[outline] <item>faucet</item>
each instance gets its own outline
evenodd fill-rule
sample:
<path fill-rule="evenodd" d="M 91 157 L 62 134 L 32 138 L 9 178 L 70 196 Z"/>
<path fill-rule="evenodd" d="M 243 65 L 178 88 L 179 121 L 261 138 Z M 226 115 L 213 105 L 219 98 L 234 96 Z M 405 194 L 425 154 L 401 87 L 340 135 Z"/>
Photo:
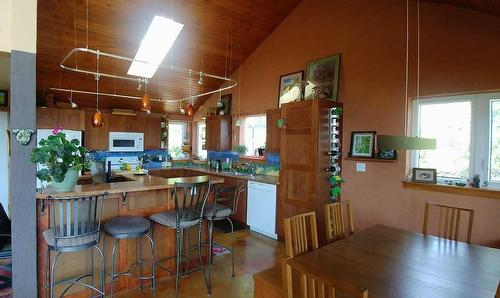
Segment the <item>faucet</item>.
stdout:
<path fill-rule="evenodd" d="M 240 164 L 243 166 L 244 165 L 251 169 L 251 174 L 252 176 L 256 174 L 256 170 L 257 168 L 254 162 L 247 162 L 249 163 L 244 163 Z"/>

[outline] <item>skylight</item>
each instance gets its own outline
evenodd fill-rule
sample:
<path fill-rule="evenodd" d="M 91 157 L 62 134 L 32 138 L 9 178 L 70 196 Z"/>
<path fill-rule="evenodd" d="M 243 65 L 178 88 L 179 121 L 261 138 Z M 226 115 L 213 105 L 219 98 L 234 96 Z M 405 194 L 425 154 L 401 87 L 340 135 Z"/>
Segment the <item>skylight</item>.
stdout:
<path fill-rule="evenodd" d="M 131 64 L 127 74 L 142 77 L 151 78 L 169 51 L 182 29 L 184 25 L 167 18 L 159 16 L 155 16 L 150 25 L 146 34 L 142 40 L 139 49 L 136 54 L 134 59 L 146 62 L 146 63 L 135 61 Z"/>

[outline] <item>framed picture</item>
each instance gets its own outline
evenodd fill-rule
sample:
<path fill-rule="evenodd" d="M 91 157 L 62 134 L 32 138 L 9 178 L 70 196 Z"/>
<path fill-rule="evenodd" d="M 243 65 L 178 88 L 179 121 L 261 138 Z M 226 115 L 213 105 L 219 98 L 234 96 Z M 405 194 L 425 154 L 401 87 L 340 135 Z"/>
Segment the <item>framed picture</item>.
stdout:
<path fill-rule="evenodd" d="M 228 95 L 223 95 L 217 103 L 217 115 L 230 115 L 231 113 L 231 108 L 232 94 L 226 94 Z"/>
<path fill-rule="evenodd" d="M 8 92 L 5 90 L 0 90 L 0 106 L 8 106 Z"/>
<path fill-rule="evenodd" d="M 378 154 L 378 158 L 380 159 L 389 160 L 395 160 L 397 159 L 397 155 L 396 150 L 379 150 Z"/>
<path fill-rule="evenodd" d="M 356 157 L 373 158 L 375 150 L 375 141 L 376 131 L 357 131 L 351 133 L 351 144 L 350 157 Z"/>
<path fill-rule="evenodd" d="M 308 99 L 319 98 L 337 100 L 340 63 L 340 53 L 332 56 L 309 62 L 306 69 L 306 79 L 309 83 L 305 89 L 305 98 Z"/>
<path fill-rule="evenodd" d="M 303 90 L 300 84 L 303 79 L 304 71 L 300 71 L 298 72 L 292 73 L 285 75 L 280 76 L 279 92 L 278 99 L 278 107 L 281 107 L 282 104 L 292 102 L 297 100 L 301 100 L 303 97 Z"/>
<path fill-rule="evenodd" d="M 413 182 L 422 183 L 436 184 L 437 182 L 437 174 L 436 169 L 424 168 L 413 168 L 413 173 L 412 180 Z"/>

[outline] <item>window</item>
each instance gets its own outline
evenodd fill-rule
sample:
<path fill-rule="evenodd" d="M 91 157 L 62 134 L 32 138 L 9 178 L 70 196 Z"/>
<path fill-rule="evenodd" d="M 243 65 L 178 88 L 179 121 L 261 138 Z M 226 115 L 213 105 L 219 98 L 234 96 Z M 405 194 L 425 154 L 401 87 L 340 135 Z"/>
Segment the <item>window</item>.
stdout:
<path fill-rule="evenodd" d="M 205 150 L 206 138 L 206 123 L 204 122 L 198 122 L 197 127 L 197 153 L 200 158 L 205 159 L 207 158 L 207 151 Z"/>
<path fill-rule="evenodd" d="M 243 138 L 242 142 L 247 148 L 247 156 L 259 156 L 258 149 L 260 148 L 264 148 L 266 140 L 266 115 L 256 115 L 254 116 L 248 116 L 243 119 L 243 124 L 244 122 L 242 133 Z"/>
<path fill-rule="evenodd" d="M 188 142 L 187 127 L 187 122 L 179 122 L 169 121 L 168 126 L 168 150 L 173 159 L 178 159 L 186 157 L 184 152 L 182 150 L 182 146 Z"/>
<path fill-rule="evenodd" d="M 414 167 L 431 168 L 436 168 L 438 180 L 461 180 L 470 179 L 474 174 L 479 174 L 481 181 L 488 181 L 491 187 L 500 187 L 500 93 L 477 94 L 424 99 L 414 102 L 413 117 L 413 134 L 422 137 L 437 139 L 437 150 L 429 150 L 415 151 L 412 155 L 412 163 Z"/>

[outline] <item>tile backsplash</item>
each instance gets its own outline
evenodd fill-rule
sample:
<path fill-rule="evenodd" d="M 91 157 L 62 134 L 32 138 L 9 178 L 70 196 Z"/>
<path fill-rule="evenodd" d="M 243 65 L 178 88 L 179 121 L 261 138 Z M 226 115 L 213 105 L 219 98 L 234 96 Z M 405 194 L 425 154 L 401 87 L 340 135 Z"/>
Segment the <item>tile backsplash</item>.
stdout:
<path fill-rule="evenodd" d="M 170 156 L 167 150 L 145 150 L 144 151 L 132 152 L 121 152 L 99 151 L 90 151 L 88 154 L 91 160 L 102 160 L 108 157 L 133 156 L 140 156 L 145 155 L 145 154 L 149 156 L 149 158 L 158 157 L 164 157 L 169 158 Z"/>

